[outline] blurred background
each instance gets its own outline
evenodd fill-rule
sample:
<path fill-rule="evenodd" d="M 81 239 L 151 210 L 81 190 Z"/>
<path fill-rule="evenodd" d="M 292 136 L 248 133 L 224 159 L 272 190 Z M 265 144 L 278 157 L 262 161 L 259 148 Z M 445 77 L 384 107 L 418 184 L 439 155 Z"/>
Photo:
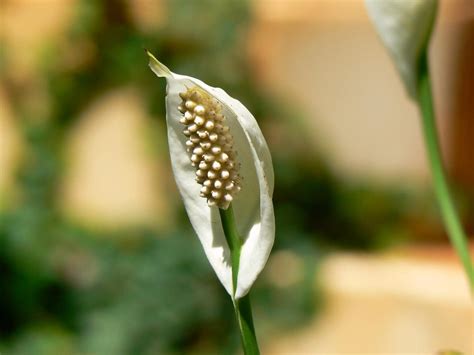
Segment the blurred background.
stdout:
<path fill-rule="evenodd" d="M 408 99 L 392 64 L 369 23 L 362 0 L 0 0 L 0 353 L 9 354 L 236 354 L 240 347 L 231 301 L 212 271 L 189 224 L 171 174 L 164 122 L 165 83 L 150 72 L 142 47 L 146 47 L 174 71 L 199 78 L 211 85 L 222 87 L 245 104 L 259 120 L 273 155 L 276 180 L 274 199 L 277 227 L 275 246 L 267 265 L 252 291 L 255 320 L 263 354 L 430 354 L 451 349 L 473 354 L 473 310 L 466 281 L 441 224 L 431 187 L 416 106 Z M 463 221 L 470 236 L 474 230 L 474 5 L 471 0 L 442 0 L 431 49 L 434 87 L 442 144 Z"/>

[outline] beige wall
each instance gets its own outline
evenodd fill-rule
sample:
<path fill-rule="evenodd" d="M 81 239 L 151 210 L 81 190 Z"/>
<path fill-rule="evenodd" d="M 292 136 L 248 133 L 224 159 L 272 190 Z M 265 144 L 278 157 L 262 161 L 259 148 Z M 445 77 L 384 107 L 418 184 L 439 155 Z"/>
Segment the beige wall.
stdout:
<path fill-rule="evenodd" d="M 424 182 L 428 174 L 416 106 L 408 99 L 392 63 L 377 37 L 365 12 L 363 0 L 257 0 L 256 5 L 257 22 L 249 52 L 257 63 L 256 70 L 266 87 L 291 100 L 309 115 L 307 125 L 314 134 L 314 139 L 335 169 L 347 177 L 371 178 L 382 181 Z M 450 118 L 452 114 L 453 83 L 459 36 L 465 31 L 467 21 L 473 21 L 474 7 L 468 0 L 441 0 L 440 15 L 434 36 L 431 51 L 434 87 L 445 152 L 449 154 Z"/>
<path fill-rule="evenodd" d="M 424 249 L 400 250 L 385 255 L 349 254 L 339 253 L 324 260 L 318 272 L 318 286 L 324 290 L 325 301 L 322 313 L 311 322 L 300 329 L 289 330 L 283 335 L 270 336 L 268 345 L 264 347 L 264 354 L 341 354 L 441 355 L 442 351 L 455 350 L 463 354 L 473 354 L 474 348 L 473 338 L 474 330 L 473 318 L 474 310 L 465 276 L 453 253 L 450 249 Z M 268 264 L 264 276 L 268 274 L 273 264 Z"/>

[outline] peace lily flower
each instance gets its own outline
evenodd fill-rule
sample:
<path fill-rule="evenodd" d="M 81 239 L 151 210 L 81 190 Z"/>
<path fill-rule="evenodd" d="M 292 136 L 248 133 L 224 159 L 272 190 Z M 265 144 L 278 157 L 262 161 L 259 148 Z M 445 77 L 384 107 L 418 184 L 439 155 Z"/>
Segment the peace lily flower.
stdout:
<path fill-rule="evenodd" d="M 416 99 L 419 78 L 418 75 L 420 60 L 426 52 L 436 16 L 438 0 L 365 0 L 366 6 L 369 14 L 375 26 L 382 41 L 389 52 L 411 98 Z"/>
<path fill-rule="evenodd" d="M 212 87 L 195 78 L 174 73 L 156 59 L 151 53 L 147 52 L 149 59 L 149 66 L 158 77 L 164 77 L 167 81 L 166 114 L 169 147 L 173 172 L 190 221 L 199 238 L 208 259 L 219 279 L 229 294 L 237 299 L 246 295 L 267 261 L 274 239 L 275 226 L 272 200 L 274 177 L 270 152 L 260 129 L 254 117 L 238 100 L 234 99 L 221 89 Z M 232 201 L 237 229 L 242 241 L 236 290 L 233 289 L 232 270 L 230 252 L 220 220 L 219 209 L 227 209 Z"/>

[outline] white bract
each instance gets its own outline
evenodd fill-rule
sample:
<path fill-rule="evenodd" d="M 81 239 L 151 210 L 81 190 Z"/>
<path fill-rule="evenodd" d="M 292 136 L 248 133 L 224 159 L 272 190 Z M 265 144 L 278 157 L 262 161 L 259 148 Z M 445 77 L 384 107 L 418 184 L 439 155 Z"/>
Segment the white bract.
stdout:
<path fill-rule="evenodd" d="M 159 77 L 165 77 L 167 81 L 166 116 L 169 146 L 173 173 L 191 223 L 199 238 L 208 259 L 219 279 L 229 294 L 233 296 L 232 274 L 230 252 L 221 223 L 218 208 L 227 209 L 232 200 L 237 228 L 242 240 L 242 245 L 235 298 L 240 298 L 246 295 L 267 261 L 274 240 L 275 226 L 272 200 L 274 176 L 270 152 L 260 129 L 254 117 L 238 100 L 234 99 L 221 89 L 212 87 L 195 78 L 173 73 L 148 52 L 150 69 Z"/>
<path fill-rule="evenodd" d="M 365 0 L 366 6 L 369 14 L 376 28 L 379 35 L 390 54 L 400 74 L 408 93 L 412 98 L 416 99 L 417 95 L 418 77 L 418 72 L 420 59 L 427 49 L 436 15 L 438 0 Z"/>

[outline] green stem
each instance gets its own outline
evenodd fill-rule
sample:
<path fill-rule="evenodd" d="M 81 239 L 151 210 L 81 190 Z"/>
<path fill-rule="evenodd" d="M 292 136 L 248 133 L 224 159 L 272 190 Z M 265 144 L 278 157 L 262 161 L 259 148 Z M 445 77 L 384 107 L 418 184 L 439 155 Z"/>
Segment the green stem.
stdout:
<path fill-rule="evenodd" d="M 445 227 L 452 243 L 461 261 L 467 275 L 471 289 L 474 293 L 474 269 L 470 255 L 466 236 L 464 232 L 450 193 L 442 160 L 438 141 L 430 80 L 428 60 L 425 55 L 421 63 L 418 95 L 419 105 L 423 120 L 423 128 L 427 152 L 430 164 L 436 196 L 440 207 Z"/>
<path fill-rule="evenodd" d="M 237 287 L 238 274 L 240 258 L 241 244 L 241 239 L 237 231 L 232 205 L 231 204 L 227 210 L 219 209 L 220 216 L 226 239 L 230 249 L 232 269 L 233 292 L 232 299 L 239 328 L 242 345 L 245 355 L 259 355 L 259 350 L 254 327 L 249 293 L 240 299 L 235 299 L 235 291 Z"/>

